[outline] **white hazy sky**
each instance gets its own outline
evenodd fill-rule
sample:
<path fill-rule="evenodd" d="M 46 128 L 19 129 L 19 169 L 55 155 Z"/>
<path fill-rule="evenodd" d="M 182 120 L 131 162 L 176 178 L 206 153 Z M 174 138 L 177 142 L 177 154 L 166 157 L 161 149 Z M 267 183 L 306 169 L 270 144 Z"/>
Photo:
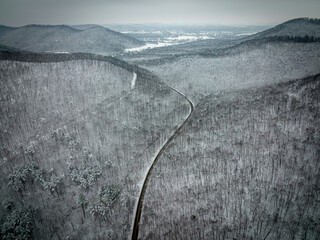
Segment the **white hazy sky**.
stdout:
<path fill-rule="evenodd" d="M 12 26 L 20 26 L 28 24 L 77 24 L 94 23 L 98 24 L 119 23 L 165 23 L 188 24 L 224 24 L 247 25 L 271 24 L 280 23 L 293 18 L 304 17 L 320 17 L 320 0 L 0 0 L 0 24 Z"/>

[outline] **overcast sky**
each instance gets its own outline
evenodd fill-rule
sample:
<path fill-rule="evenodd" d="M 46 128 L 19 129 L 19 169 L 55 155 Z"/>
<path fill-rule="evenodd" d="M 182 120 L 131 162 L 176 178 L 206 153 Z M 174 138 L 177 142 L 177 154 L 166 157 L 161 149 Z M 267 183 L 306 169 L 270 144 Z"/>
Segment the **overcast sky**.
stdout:
<path fill-rule="evenodd" d="M 320 0 L 0 0 L 0 24 L 12 26 L 20 26 L 28 24 L 77 24 L 94 23 L 98 24 L 121 23 L 167 23 L 190 24 L 224 24 L 247 25 L 254 24 L 258 25 L 265 24 L 273 24 L 280 23 L 293 18 L 302 17 L 320 17 Z"/>

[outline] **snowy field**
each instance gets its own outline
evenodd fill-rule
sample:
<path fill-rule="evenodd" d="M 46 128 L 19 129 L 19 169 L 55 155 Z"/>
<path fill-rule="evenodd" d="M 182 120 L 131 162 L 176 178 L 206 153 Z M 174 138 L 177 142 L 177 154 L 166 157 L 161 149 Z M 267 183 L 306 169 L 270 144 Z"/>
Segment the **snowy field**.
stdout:
<path fill-rule="evenodd" d="M 133 25 L 106 25 L 109 27 L 118 30 L 122 33 L 136 38 L 145 42 L 146 44 L 140 47 L 130 48 L 125 49 L 125 52 L 138 52 L 143 50 L 175 45 L 186 43 L 194 42 L 199 40 L 218 39 L 235 39 L 241 37 L 252 35 L 258 32 L 267 28 L 267 26 L 258 26 L 254 27 L 250 26 L 187 26 L 165 25 L 152 25 L 146 26 L 146 30 L 142 30 L 139 28 L 137 28 Z"/>

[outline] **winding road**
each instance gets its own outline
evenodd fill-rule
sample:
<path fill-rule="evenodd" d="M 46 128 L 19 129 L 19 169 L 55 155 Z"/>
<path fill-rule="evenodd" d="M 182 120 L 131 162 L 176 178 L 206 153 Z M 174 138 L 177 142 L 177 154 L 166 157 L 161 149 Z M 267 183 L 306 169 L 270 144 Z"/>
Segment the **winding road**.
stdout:
<path fill-rule="evenodd" d="M 143 202 L 143 200 L 145 193 L 148 181 L 150 177 L 152 171 L 155 165 L 164 151 L 165 151 L 167 147 L 172 141 L 179 133 L 183 126 L 186 124 L 194 110 L 194 105 L 192 101 L 185 95 L 176 89 L 167 85 L 167 86 L 175 92 L 182 96 L 182 97 L 186 99 L 190 106 L 190 110 L 188 115 L 187 117 L 181 124 L 178 128 L 171 136 L 163 145 L 158 152 L 153 162 L 148 171 L 143 183 L 140 194 L 138 202 L 136 208 L 135 218 L 134 221 L 132 235 L 132 240 L 136 240 L 138 239 L 139 227 Z"/>

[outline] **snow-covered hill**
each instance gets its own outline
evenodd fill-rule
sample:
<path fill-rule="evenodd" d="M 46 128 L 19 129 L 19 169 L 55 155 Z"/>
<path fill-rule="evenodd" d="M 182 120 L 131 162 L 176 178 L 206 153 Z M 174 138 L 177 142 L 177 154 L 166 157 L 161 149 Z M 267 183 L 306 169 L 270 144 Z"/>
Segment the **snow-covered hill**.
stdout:
<path fill-rule="evenodd" d="M 21 27 L 15 28 L 4 26 L 0 26 L 0 44 L 27 51 L 40 52 L 86 52 L 110 55 L 121 52 L 127 48 L 140 46 L 144 44 L 143 42 L 131 37 L 97 25 L 83 25 L 76 28 L 65 25 L 28 25 Z"/>
<path fill-rule="evenodd" d="M 295 37 L 300 37 L 311 36 L 315 38 L 319 38 L 320 36 L 320 19 L 302 18 L 297 18 L 299 19 L 294 19 L 283 23 L 265 31 L 261 32 L 249 37 L 246 38 L 251 39 L 255 39 L 271 37 L 280 37 L 284 36 Z"/>
<path fill-rule="evenodd" d="M 150 73 L 140 68 L 129 65 L 114 58 L 89 54 L 27 54 L 0 52 L 0 77 L 1 81 L 0 96 L 0 178 L 1 186 L 0 203 L 5 202 L 14 204 L 14 211 L 8 211 L 0 204 L 0 217 L 1 240 L 11 237 L 16 240 L 21 232 L 28 236 L 32 233 L 35 239 L 49 239 L 51 229 L 55 229 L 52 239 L 105 239 L 108 235 L 113 239 L 127 239 L 130 229 L 134 203 L 138 197 L 140 186 L 145 171 L 150 165 L 155 152 L 162 146 L 164 141 L 170 136 L 176 125 L 182 122 L 189 109 L 184 99 L 162 83 Z M 112 194 L 111 198 L 101 192 L 107 191 Z M 30 220 L 33 215 L 33 209 L 37 209 L 33 221 Z"/>
<path fill-rule="evenodd" d="M 167 83 L 186 93 L 196 102 L 201 95 L 206 95 L 212 92 L 230 89 L 235 89 L 272 84 L 282 81 L 286 81 L 292 79 L 302 78 L 319 73 L 320 65 L 319 57 L 320 51 L 319 44 L 320 28 L 320 20 L 312 19 L 295 19 L 279 25 L 268 30 L 244 39 L 227 43 L 225 48 L 220 43 L 210 49 L 205 49 L 200 52 L 164 57 L 160 59 L 150 60 L 146 57 L 139 57 L 145 61 L 135 62 L 152 71 Z"/>

